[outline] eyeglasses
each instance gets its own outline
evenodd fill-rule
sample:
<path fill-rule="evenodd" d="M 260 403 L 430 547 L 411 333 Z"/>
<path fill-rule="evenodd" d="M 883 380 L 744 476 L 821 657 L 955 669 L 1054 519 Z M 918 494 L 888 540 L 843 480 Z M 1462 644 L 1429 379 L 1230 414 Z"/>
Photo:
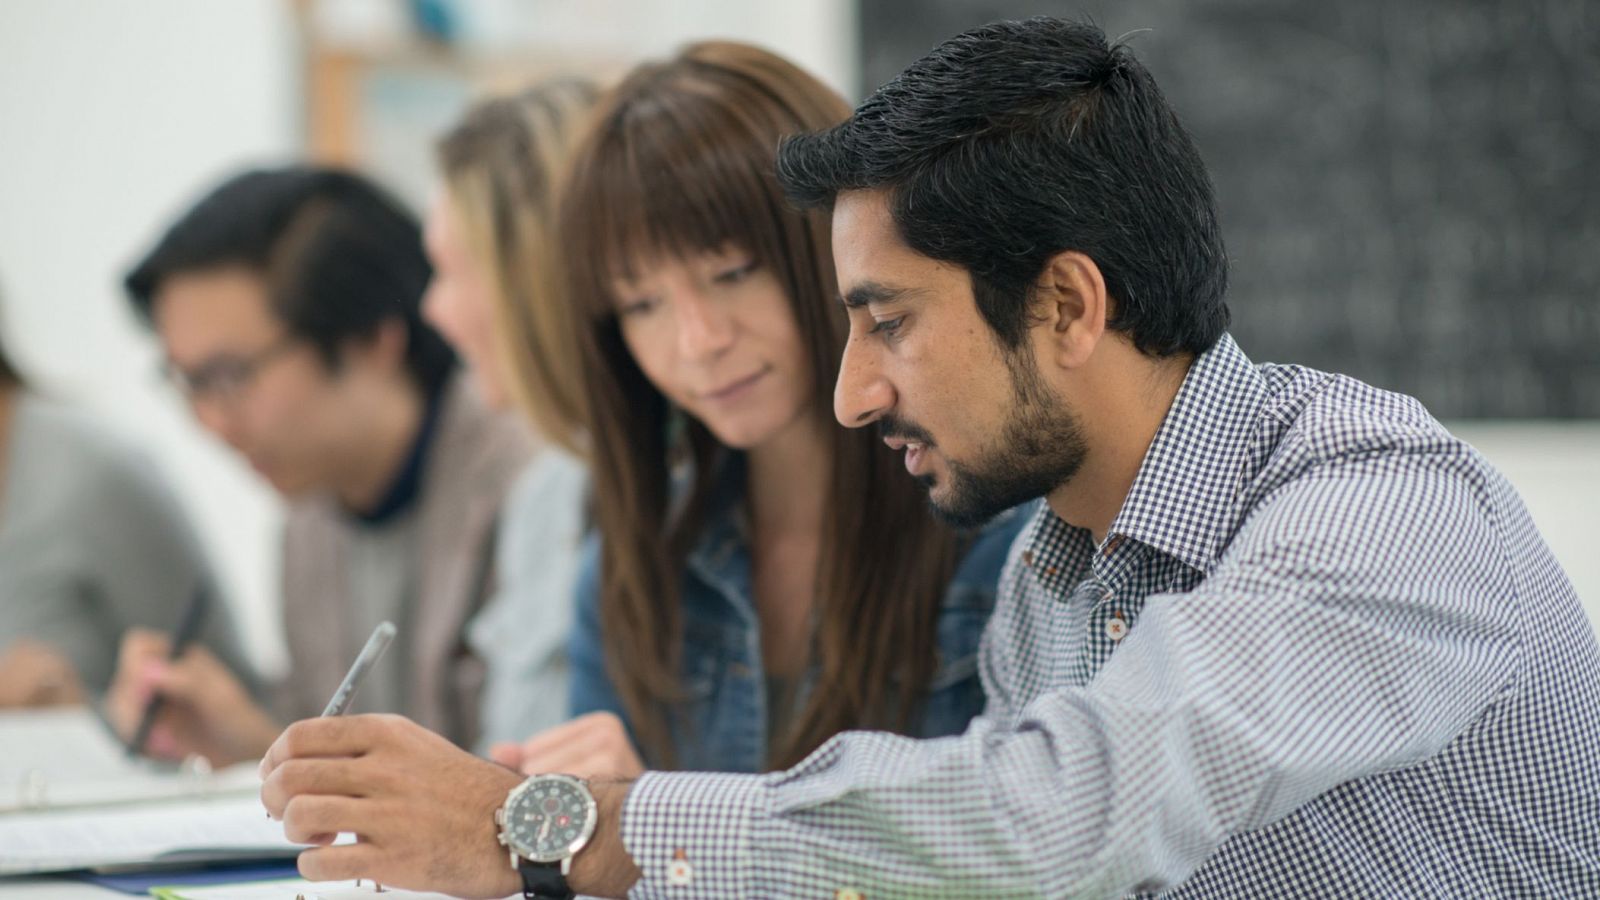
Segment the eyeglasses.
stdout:
<path fill-rule="evenodd" d="M 192 402 L 210 401 L 227 407 L 237 404 L 252 383 L 266 366 L 300 343 L 295 336 L 284 336 L 256 353 L 246 356 L 218 355 L 207 360 L 192 370 L 185 370 L 168 360 L 162 364 L 163 374 Z"/>

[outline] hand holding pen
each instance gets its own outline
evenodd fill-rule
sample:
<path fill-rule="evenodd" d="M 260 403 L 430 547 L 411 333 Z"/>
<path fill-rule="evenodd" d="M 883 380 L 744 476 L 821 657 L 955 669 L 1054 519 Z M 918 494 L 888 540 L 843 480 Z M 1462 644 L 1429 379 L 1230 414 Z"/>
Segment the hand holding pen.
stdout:
<path fill-rule="evenodd" d="M 177 662 L 189 644 L 198 637 L 201 625 L 208 611 L 209 603 L 207 592 L 203 583 L 196 590 L 171 640 L 167 662 Z M 129 757 L 136 757 L 144 754 L 147 740 L 165 701 L 164 695 L 158 691 L 150 696 L 135 730 L 126 747 Z"/>
<path fill-rule="evenodd" d="M 202 644 L 192 642 L 179 654 L 174 654 L 175 636 L 147 629 L 131 629 L 124 635 L 115 676 L 105 699 L 105 713 L 113 726 L 132 746 L 142 719 L 151 718 L 146 737 L 140 742 L 143 755 L 176 761 L 196 753 L 218 768 L 247 759 L 258 758 L 282 728 L 257 703 L 243 683 Z M 163 698 L 153 714 L 147 711 L 155 694 Z"/>

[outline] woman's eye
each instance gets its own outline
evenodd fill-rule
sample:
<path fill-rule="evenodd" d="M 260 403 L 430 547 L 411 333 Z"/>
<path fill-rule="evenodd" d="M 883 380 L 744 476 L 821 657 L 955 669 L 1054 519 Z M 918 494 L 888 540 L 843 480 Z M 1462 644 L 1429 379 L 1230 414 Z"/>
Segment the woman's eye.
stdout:
<path fill-rule="evenodd" d="M 742 281 L 758 268 L 758 263 L 754 260 L 720 271 L 713 277 L 718 284 L 733 284 Z"/>
<path fill-rule="evenodd" d="M 623 317 L 637 315 L 651 311 L 657 306 L 658 302 L 653 296 L 621 301 L 617 307 L 618 314 Z"/>

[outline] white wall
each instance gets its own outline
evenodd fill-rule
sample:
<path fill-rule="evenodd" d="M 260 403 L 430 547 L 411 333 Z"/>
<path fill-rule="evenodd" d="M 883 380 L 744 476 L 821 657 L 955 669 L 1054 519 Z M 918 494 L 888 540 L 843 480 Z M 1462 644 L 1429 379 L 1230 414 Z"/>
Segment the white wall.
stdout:
<path fill-rule="evenodd" d="M 1600 627 L 1600 422 L 1459 422 L 1450 424 L 1452 432 L 1472 444 L 1516 486 L 1547 543 L 1568 574 L 1593 623 Z"/>
<path fill-rule="evenodd" d="M 283 158 L 297 147 L 296 70 L 287 4 L 274 0 L 167 0 L 133 3 L 53 0 L 0 3 L 0 284 L 10 348 L 34 378 L 55 393 L 81 401 L 155 451 L 202 531 L 245 624 L 254 661 L 272 670 L 280 663 L 275 594 L 276 511 L 274 498 L 224 447 L 199 433 L 172 392 L 158 379 L 153 343 L 128 313 L 117 279 L 162 223 L 206 182 L 245 162 Z"/>

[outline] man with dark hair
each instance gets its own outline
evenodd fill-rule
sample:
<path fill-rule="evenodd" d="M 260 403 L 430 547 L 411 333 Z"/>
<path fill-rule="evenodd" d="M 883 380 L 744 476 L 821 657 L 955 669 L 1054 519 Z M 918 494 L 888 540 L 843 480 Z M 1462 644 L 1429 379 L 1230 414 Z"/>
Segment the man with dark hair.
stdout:
<path fill-rule="evenodd" d="M 515 419 L 490 413 L 458 372 L 453 352 L 419 314 L 430 275 L 417 220 L 387 194 L 354 174 L 309 166 L 246 172 L 219 186 L 178 219 L 125 280 L 133 305 L 161 339 L 168 370 L 204 426 L 234 448 L 289 501 L 283 548 L 283 610 L 291 667 L 269 710 L 258 707 L 210 654 L 194 648 L 168 667 L 165 635 L 142 630 L 126 637 L 108 707 L 120 730 L 132 731 L 152 690 L 167 700 L 148 747 L 159 756 L 201 753 L 217 764 L 258 757 L 282 729 L 278 722 L 318 714 L 378 621 L 399 622 L 401 645 L 387 655 L 356 701 L 370 710 L 404 713 L 462 744 L 474 741 L 482 664 L 463 651 L 462 632 L 489 590 L 494 521 L 500 500 L 531 452 L 530 438 Z"/>
<path fill-rule="evenodd" d="M 1048 501 L 1014 546 L 980 660 L 989 707 L 964 736 L 920 742 L 878 733 L 841 734 L 792 770 L 760 777 L 665 772 L 573 789 L 551 776 L 519 779 L 465 763 L 403 721 L 297 722 L 268 752 L 263 799 L 293 837 L 359 830 L 364 843 L 303 854 L 303 872 L 478 894 L 506 893 L 518 882 L 494 856 L 495 808 L 514 857 L 570 868 L 570 886 L 585 893 L 662 897 L 1114 896 L 1145 891 L 1173 897 L 1580 896 L 1600 886 L 1600 651 L 1573 592 L 1509 484 L 1411 399 L 1304 367 L 1252 364 L 1226 333 L 1226 267 L 1209 180 L 1192 143 L 1141 64 L 1092 26 L 1039 19 L 984 27 L 949 40 L 872 96 L 840 127 L 790 141 L 779 156 L 782 181 L 799 202 L 832 205 L 834 258 L 851 331 L 835 393 L 836 417 L 851 428 L 876 424 L 945 516 L 969 523 L 1035 495 Z M 592 839 L 546 840 L 545 810 L 594 822 Z"/>

